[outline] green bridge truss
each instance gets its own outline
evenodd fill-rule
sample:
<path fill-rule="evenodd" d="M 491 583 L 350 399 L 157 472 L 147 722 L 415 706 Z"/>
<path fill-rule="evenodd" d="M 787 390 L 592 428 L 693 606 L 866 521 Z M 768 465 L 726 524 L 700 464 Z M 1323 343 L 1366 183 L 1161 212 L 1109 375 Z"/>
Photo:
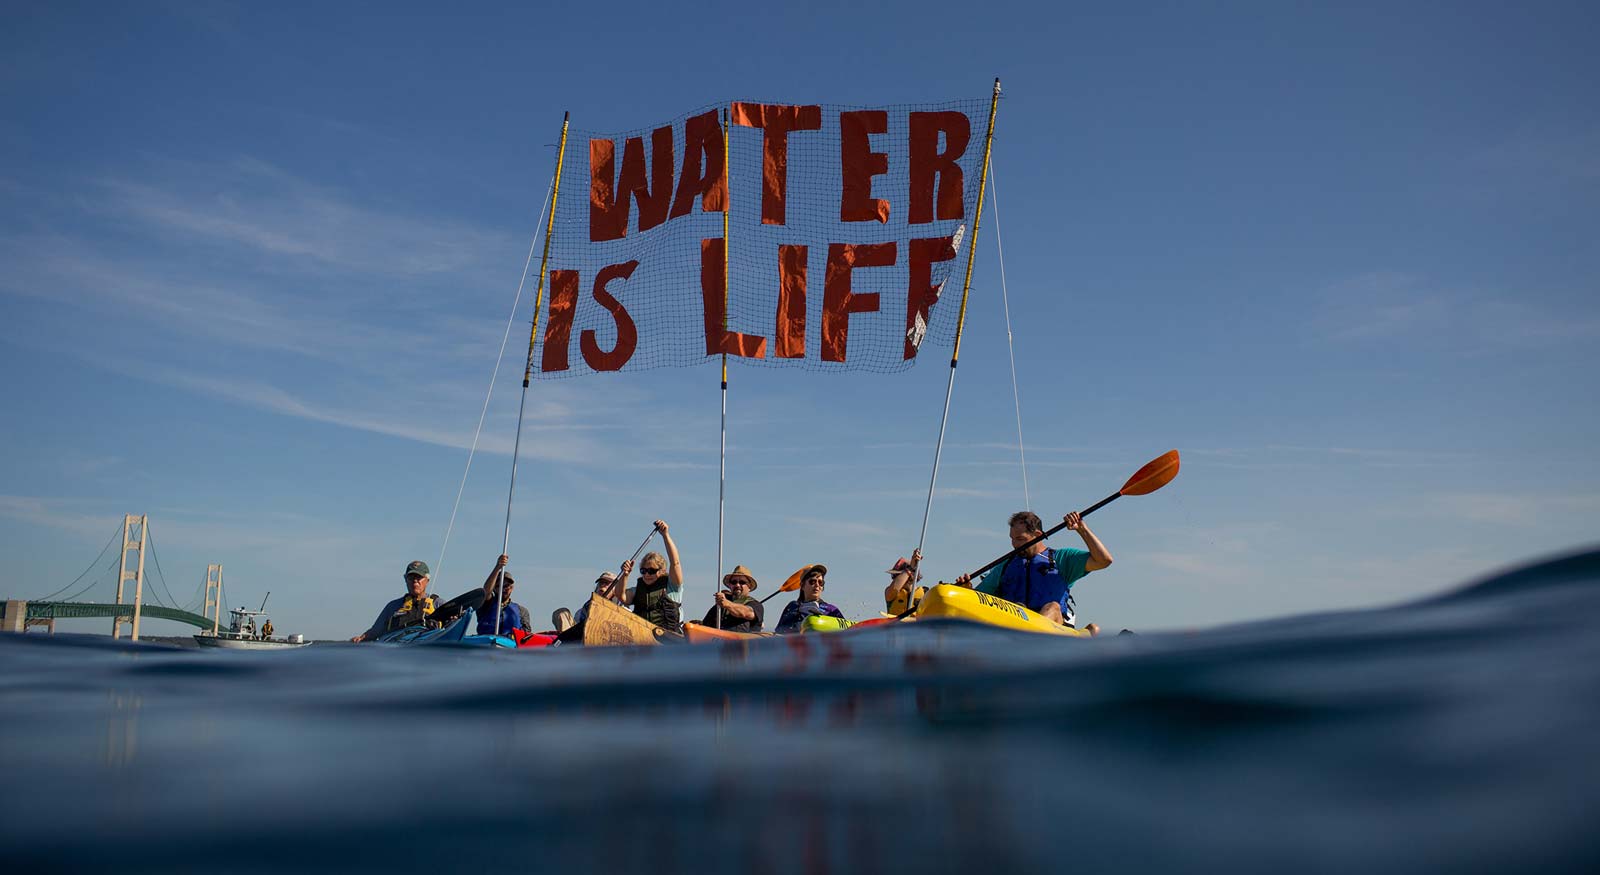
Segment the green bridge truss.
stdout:
<path fill-rule="evenodd" d="M 38 601 L 27 604 L 26 619 L 65 619 L 109 617 L 122 617 L 131 621 L 133 614 L 133 604 L 109 604 Z M 184 623 L 205 630 L 213 628 L 213 619 L 186 610 L 146 604 L 141 607 L 141 617 L 161 619 Z"/>

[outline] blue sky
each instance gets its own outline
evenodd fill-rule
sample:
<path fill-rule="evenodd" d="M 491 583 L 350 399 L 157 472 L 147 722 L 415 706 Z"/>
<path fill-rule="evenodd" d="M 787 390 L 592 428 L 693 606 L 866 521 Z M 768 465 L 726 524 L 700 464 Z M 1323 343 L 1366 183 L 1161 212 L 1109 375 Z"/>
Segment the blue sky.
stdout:
<path fill-rule="evenodd" d="M 199 586 L 207 562 L 225 564 L 231 603 L 271 598 L 279 629 L 329 638 L 362 630 L 415 557 L 435 563 L 551 169 L 562 111 L 587 130 L 634 130 L 719 99 L 884 104 L 985 96 L 995 75 L 1005 84 L 993 158 L 1033 506 L 1048 519 L 1106 496 L 1145 460 L 1176 446 L 1184 471 L 1163 493 L 1119 502 L 1091 520 L 1118 562 L 1078 587 L 1081 614 L 1115 628 L 1185 627 L 1412 598 L 1529 557 L 1593 542 L 1600 503 L 1595 389 L 1600 332 L 1600 117 L 1591 5 L 1232 4 L 1080 7 L 852 4 L 580 7 L 170 3 L 129 6 L 7 3 L 0 91 L 0 350 L 6 423 L 0 434 L 0 546 L 9 597 L 42 596 L 78 575 L 128 512 L 150 514 L 165 578 L 182 601 Z M 765 592 L 803 562 L 830 565 L 829 597 L 852 614 L 872 612 L 889 563 L 916 545 L 947 372 L 936 354 L 905 375 L 831 375 L 735 368 L 730 399 L 727 562 L 751 565 Z M 707 606 L 716 551 L 718 373 L 713 365 L 534 384 L 510 537 L 520 599 L 539 615 L 580 601 L 595 573 L 625 558 L 658 515 L 672 522 L 690 575 L 690 613 Z M 987 215 L 928 546 L 928 570 L 948 579 L 1004 550 L 1004 518 L 1023 503 L 994 230 Z M 451 594 L 479 582 L 500 546 L 528 300 L 525 296 L 438 586 Z"/>

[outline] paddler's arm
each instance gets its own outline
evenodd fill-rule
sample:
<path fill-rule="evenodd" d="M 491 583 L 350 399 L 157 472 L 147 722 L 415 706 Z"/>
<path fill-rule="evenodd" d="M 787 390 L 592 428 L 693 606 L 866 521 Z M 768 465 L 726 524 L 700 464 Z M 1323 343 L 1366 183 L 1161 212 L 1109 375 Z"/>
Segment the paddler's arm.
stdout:
<path fill-rule="evenodd" d="M 381 634 L 389 618 L 398 607 L 397 600 L 387 603 L 369 629 L 350 639 L 354 643 L 358 643 L 375 638 Z"/>
<path fill-rule="evenodd" d="M 720 606 L 725 616 L 747 621 L 756 619 L 755 611 L 750 606 L 732 601 L 726 598 L 726 593 L 720 590 L 713 596 L 717 606 Z"/>
<path fill-rule="evenodd" d="M 1079 512 L 1070 512 L 1062 519 L 1068 529 L 1078 532 L 1089 551 L 1090 555 L 1086 562 L 1085 567 L 1086 572 L 1090 572 L 1100 570 L 1110 566 L 1113 562 L 1113 557 L 1098 538 L 1087 526 L 1082 520 Z"/>
<path fill-rule="evenodd" d="M 914 584 L 912 580 L 912 570 L 908 569 L 896 572 L 884 592 L 885 604 L 894 602 L 903 592 L 914 592 Z M 919 549 L 913 551 L 912 560 L 912 568 L 919 570 L 922 557 Z"/>
<path fill-rule="evenodd" d="M 962 574 L 956 578 L 955 583 L 959 585 L 992 595 L 998 592 L 1000 577 L 1006 565 L 1001 564 L 985 574 L 978 582 L 974 583 L 969 575 Z"/>
<path fill-rule="evenodd" d="M 486 579 L 483 587 L 486 599 L 493 598 L 496 593 L 496 588 L 501 569 L 503 569 L 508 562 L 508 556 L 503 554 L 498 557 L 495 564 L 489 573 Z"/>
<path fill-rule="evenodd" d="M 625 585 L 634 566 L 633 559 L 623 561 L 620 567 L 620 574 L 607 589 L 604 596 L 625 605 L 631 604 L 632 598 L 632 590 Z"/>
<path fill-rule="evenodd" d="M 668 531 L 668 524 L 663 520 L 657 519 L 654 525 L 661 534 L 669 563 L 668 578 L 672 588 L 681 590 L 684 582 L 681 560 L 675 543 Z"/>

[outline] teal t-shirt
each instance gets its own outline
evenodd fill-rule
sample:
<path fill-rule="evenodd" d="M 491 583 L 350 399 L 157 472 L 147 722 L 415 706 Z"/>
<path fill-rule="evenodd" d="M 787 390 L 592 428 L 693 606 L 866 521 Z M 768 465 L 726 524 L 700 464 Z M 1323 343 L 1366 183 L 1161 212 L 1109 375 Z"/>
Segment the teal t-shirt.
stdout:
<path fill-rule="evenodd" d="M 1066 601 L 1072 585 L 1088 573 L 1086 564 L 1090 554 L 1084 550 L 1067 547 L 1050 551 L 1058 572 L 1063 580 L 1068 591 L 1061 596 L 1063 611 L 1067 608 Z M 1013 557 L 988 571 L 974 589 L 998 597 L 1003 574 L 1008 565 L 1019 562 L 1022 557 Z"/>

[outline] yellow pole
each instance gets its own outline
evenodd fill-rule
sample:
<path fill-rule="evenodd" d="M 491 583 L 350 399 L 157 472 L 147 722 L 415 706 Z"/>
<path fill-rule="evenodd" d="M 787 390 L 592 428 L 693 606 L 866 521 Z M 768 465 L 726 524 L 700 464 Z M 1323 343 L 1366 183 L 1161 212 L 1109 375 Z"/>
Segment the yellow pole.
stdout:
<path fill-rule="evenodd" d="M 995 78 L 984 148 L 978 196 L 971 237 L 966 243 L 969 251 L 947 388 L 944 410 L 938 437 L 934 462 L 917 550 L 919 556 L 924 545 L 942 450 L 942 443 L 947 424 L 965 317 L 975 257 L 979 225 L 981 221 L 998 101 L 1001 91 L 1000 79 Z M 910 578 L 910 588 L 907 595 L 909 608 L 915 589 L 919 559 L 914 557 Z"/>
<path fill-rule="evenodd" d="M 564 160 L 565 145 L 567 140 L 570 113 L 564 113 L 564 117 L 558 150 L 558 157 L 554 187 L 543 248 L 539 281 L 537 286 L 536 297 L 527 361 L 523 383 L 524 390 L 528 389 L 537 339 L 538 322 L 547 273 L 548 262 L 555 215 L 559 202 L 559 191 Z"/>
<path fill-rule="evenodd" d="M 975 258 L 977 237 L 982 216 L 998 101 L 1001 91 L 1000 80 L 996 78 L 992 97 L 984 148 L 983 162 L 980 174 L 980 183 L 971 239 L 968 243 L 969 255 L 966 268 L 952 360 L 953 369 L 958 358 Z"/>
<path fill-rule="evenodd" d="M 720 589 L 724 556 L 727 407 L 728 379 L 728 357 L 724 347 L 721 358 L 721 421 L 719 467 L 719 509 L 717 567 L 713 588 L 714 595 Z M 723 218 L 724 267 L 722 326 L 723 336 L 721 340 L 725 343 L 728 320 L 730 273 L 729 222 L 732 203 L 730 155 L 730 129 L 727 111 L 723 110 L 722 129 L 724 149 L 725 205 Z M 722 612 L 719 604 L 716 611 L 715 625 L 719 630 L 722 626 Z"/>
<path fill-rule="evenodd" d="M 559 193 L 570 114 L 564 113 L 553 192 L 544 241 L 540 272 L 521 396 L 512 464 L 502 545 L 502 555 L 508 552 L 517 463 L 520 452 L 520 440 L 525 410 L 526 396 L 529 388 L 538 334 L 539 315 L 548 269 L 548 263 L 555 216 L 559 203 Z M 499 636 L 501 620 L 504 613 L 503 589 L 504 583 L 504 569 L 500 568 L 496 583 L 495 636 Z"/>

